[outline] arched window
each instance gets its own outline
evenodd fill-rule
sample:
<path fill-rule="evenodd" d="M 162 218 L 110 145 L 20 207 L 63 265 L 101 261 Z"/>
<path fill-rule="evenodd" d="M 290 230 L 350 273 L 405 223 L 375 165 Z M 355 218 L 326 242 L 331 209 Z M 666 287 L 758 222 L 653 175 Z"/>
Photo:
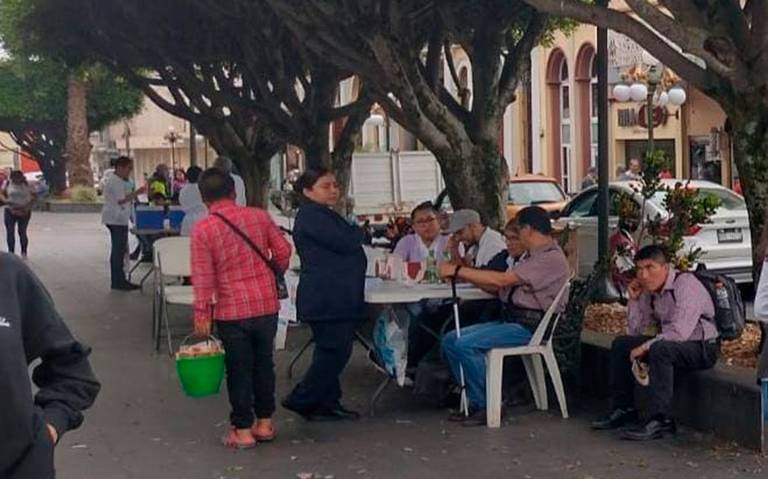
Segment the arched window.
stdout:
<path fill-rule="evenodd" d="M 458 93 L 460 104 L 464 107 L 468 109 L 470 107 L 471 97 L 471 90 L 469 87 L 469 69 L 465 66 L 460 69 L 459 74 L 459 89 Z"/>
<path fill-rule="evenodd" d="M 597 99 L 598 93 L 596 56 L 594 47 L 586 42 L 580 49 L 577 55 L 574 74 L 575 101 L 577 102 L 576 120 L 574 123 L 578 146 L 574 150 L 574 166 L 581 169 L 581 175 L 574 171 L 573 178 L 582 178 L 587 172 L 590 167 L 596 166 L 597 159 L 598 125 L 598 112 Z"/>
<path fill-rule="evenodd" d="M 590 137 L 590 166 L 595 167 L 597 163 L 598 141 L 598 91 L 597 68 L 596 56 L 592 55 L 590 71 L 591 76 L 590 81 L 590 126 L 591 124 L 590 133 L 591 133 Z"/>
<path fill-rule="evenodd" d="M 560 163 L 561 183 L 566 192 L 571 192 L 571 180 L 572 168 L 571 161 L 572 151 L 571 128 L 572 108 L 571 108 L 569 75 L 567 63 L 564 57 L 560 66 L 560 73 L 559 77 L 560 81 L 559 92 L 560 96 L 559 100 L 560 106 L 560 155 L 559 159 Z"/>

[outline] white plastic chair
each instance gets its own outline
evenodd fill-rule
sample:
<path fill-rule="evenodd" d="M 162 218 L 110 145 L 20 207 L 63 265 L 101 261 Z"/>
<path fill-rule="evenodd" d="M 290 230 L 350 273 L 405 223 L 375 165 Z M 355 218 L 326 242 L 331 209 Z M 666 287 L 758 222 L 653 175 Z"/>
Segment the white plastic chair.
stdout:
<path fill-rule="evenodd" d="M 192 286 L 175 285 L 168 283 L 191 275 L 190 258 L 190 241 L 188 237 L 173 237 L 157 240 L 153 246 L 153 257 L 155 273 L 155 288 L 153 302 L 153 337 L 155 341 L 155 351 L 159 351 L 162 323 L 165 325 L 169 354 L 173 353 L 172 341 L 168 316 L 168 305 L 192 306 L 194 301 L 193 290 Z"/>
<path fill-rule="evenodd" d="M 486 392 L 487 426 L 493 428 L 500 428 L 501 419 L 502 383 L 504 357 L 509 356 L 522 356 L 527 376 L 533 393 L 536 406 L 540 410 L 547 410 L 548 406 L 547 390 L 542 360 L 542 356 L 550 375 L 560 407 L 563 418 L 568 418 L 566 399 L 558 365 L 555 357 L 552 340 L 561 314 L 555 311 L 571 285 L 570 278 L 559 291 L 552 304 L 543 316 L 528 345 L 508 348 L 499 348 L 488 350 L 486 358 L 487 363 L 486 374 Z"/>

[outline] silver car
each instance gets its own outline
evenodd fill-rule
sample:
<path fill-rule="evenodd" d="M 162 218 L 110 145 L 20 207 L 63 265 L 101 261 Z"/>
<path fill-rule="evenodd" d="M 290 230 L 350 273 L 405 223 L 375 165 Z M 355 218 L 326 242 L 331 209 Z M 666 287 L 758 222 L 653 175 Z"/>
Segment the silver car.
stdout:
<path fill-rule="evenodd" d="M 752 283 L 752 267 L 751 238 L 748 214 L 743 197 L 720 185 L 706 181 L 691 180 L 690 185 L 702 194 L 711 194 L 720 199 L 721 204 L 709 223 L 693 228 L 685 238 L 685 249 L 694 248 L 702 248 L 700 261 L 709 270 L 728 275 L 740 283 Z M 585 277 L 590 273 L 597 258 L 597 187 L 592 187 L 583 191 L 569 202 L 557 222 L 561 227 L 566 225 L 577 230 L 578 266 L 578 277 Z M 622 181 L 610 183 L 610 227 L 613 233 L 618 223 L 613 199 L 620 191 L 631 195 L 640 206 L 643 198 L 632 189 L 634 182 Z M 660 192 L 646 203 L 646 214 L 648 218 L 655 218 L 658 213 L 663 220 L 670 215 L 662 205 L 667 192 Z M 679 182 L 686 184 L 688 180 L 662 180 L 667 187 L 672 188 Z"/>

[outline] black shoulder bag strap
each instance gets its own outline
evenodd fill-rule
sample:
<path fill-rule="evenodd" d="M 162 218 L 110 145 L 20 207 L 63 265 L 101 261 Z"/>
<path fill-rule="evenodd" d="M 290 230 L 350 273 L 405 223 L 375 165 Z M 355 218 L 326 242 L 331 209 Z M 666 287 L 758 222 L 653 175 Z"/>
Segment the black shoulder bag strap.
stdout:
<path fill-rule="evenodd" d="M 274 262 L 268 259 L 249 237 L 229 220 L 225 217 L 219 213 L 213 213 L 213 215 L 221 219 L 225 223 L 239 236 L 249 245 L 251 249 L 255 251 L 262 260 L 264 262 L 275 272 L 275 266 Z"/>
<path fill-rule="evenodd" d="M 276 281 L 276 287 L 279 299 L 284 299 L 288 297 L 287 289 L 283 272 L 282 272 L 274 261 L 267 258 L 264 254 L 246 234 L 220 213 L 212 213 L 212 215 L 217 217 L 230 227 L 237 235 L 241 237 L 272 271 Z"/>

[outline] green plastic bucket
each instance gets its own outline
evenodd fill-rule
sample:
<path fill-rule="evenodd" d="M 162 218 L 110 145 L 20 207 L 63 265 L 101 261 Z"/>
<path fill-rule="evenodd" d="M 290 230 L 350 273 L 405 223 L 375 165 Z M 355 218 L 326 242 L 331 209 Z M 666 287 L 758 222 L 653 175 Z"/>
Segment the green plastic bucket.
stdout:
<path fill-rule="evenodd" d="M 198 398 L 218 394 L 225 372 L 225 353 L 207 356 L 191 357 L 181 357 L 176 359 L 176 366 L 179 379 L 183 390 L 187 396 Z"/>

